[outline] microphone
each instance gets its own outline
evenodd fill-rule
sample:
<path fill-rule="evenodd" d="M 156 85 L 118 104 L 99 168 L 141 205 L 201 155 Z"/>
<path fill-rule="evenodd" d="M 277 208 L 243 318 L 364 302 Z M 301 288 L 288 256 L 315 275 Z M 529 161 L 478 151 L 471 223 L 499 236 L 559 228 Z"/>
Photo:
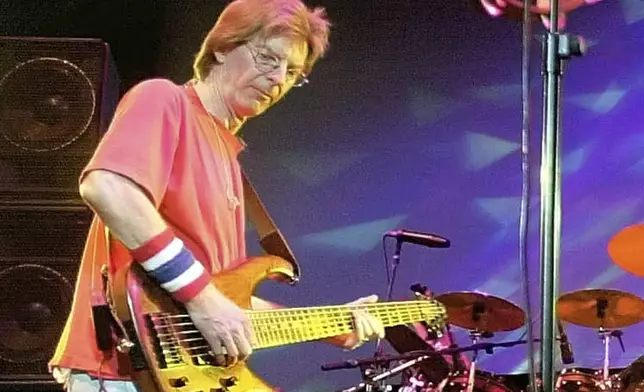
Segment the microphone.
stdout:
<path fill-rule="evenodd" d="M 571 345 L 565 332 L 562 324 L 560 320 L 557 320 L 560 337 L 560 347 L 561 357 L 563 364 L 570 364 L 574 363 L 574 356 Z"/>
<path fill-rule="evenodd" d="M 400 242 L 404 242 L 435 248 L 449 248 L 451 244 L 449 240 L 443 237 L 437 235 L 402 229 L 386 232 L 384 237 L 389 237 L 396 238 Z"/>

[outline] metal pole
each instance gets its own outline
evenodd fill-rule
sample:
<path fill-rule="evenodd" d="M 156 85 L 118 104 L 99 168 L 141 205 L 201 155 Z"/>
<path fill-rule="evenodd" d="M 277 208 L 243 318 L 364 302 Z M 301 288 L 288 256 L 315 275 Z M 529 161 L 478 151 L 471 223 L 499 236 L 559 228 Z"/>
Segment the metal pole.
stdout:
<path fill-rule="evenodd" d="M 561 132 L 560 125 L 561 109 L 560 105 L 561 89 L 562 63 L 559 53 L 558 13 L 559 5 L 559 0 L 551 0 L 550 7 L 550 27 L 545 40 L 544 65 L 544 107 L 541 176 L 541 227 L 540 240 L 542 303 L 541 358 L 541 367 L 544 392 L 553 392 L 555 385 L 554 358 L 556 302 L 558 290 L 561 229 L 561 193 L 560 146 Z"/>

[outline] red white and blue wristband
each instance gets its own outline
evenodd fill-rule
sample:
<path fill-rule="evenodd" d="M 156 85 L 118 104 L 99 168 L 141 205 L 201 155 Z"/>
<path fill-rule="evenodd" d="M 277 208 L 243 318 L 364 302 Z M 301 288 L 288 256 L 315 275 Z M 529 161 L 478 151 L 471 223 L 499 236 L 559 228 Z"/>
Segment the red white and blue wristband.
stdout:
<path fill-rule="evenodd" d="M 148 274 L 156 280 L 162 288 L 169 292 L 177 301 L 184 302 L 191 300 L 210 283 L 210 277 L 201 263 L 195 259 L 191 252 L 186 248 L 181 240 L 176 237 L 170 228 L 148 241 L 140 247 L 131 251 L 133 259 L 141 264 Z"/>

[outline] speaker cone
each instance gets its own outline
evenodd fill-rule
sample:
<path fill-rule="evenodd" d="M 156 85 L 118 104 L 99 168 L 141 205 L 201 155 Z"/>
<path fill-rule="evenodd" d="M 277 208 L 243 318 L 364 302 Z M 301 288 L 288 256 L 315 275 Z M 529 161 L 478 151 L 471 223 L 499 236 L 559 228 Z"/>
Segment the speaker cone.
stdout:
<path fill-rule="evenodd" d="M 0 79 L 0 132 L 4 138 L 15 146 L 28 151 L 48 151 L 61 149 L 75 141 L 88 129 L 96 107 L 96 96 L 91 82 L 82 70 L 71 62 L 57 58 L 44 57 L 32 59 L 19 64 Z"/>
<path fill-rule="evenodd" d="M 66 278 L 54 269 L 35 264 L 22 264 L 5 269 L 0 272 L 0 358 L 6 361 L 17 363 L 26 363 L 44 361 L 48 360 L 53 353 L 66 318 L 71 307 L 73 295 L 73 286 Z"/>

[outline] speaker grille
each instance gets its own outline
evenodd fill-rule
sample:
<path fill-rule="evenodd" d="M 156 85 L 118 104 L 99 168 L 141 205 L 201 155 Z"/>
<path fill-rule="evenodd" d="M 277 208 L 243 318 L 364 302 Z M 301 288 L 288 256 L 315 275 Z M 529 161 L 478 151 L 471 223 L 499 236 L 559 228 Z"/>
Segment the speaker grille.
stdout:
<path fill-rule="evenodd" d="M 52 356 L 72 304 L 74 286 L 86 237 L 93 214 L 89 209 L 81 207 L 24 206 L 0 206 L 0 391 L 3 381 L 9 382 L 41 379 L 45 382 L 52 380 L 47 368 L 47 362 Z"/>
<path fill-rule="evenodd" d="M 0 80 L 0 129 L 4 138 L 15 146 L 28 151 L 41 152 L 57 150 L 65 147 L 72 143 L 85 133 L 91 123 L 96 107 L 96 95 L 91 82 L 82 69 L 67 60 L 55 58 L 36 58 L 17 65 Z"/>
<path fill-rule="evenodd" d="M 108 45 L 100 40 L 88 39 L 0 37 L 0 180 L 0 201 L 19 201 L 27 199 L 56 203 L 62 200 L 78 200 L 77 183 L 80 172 L 87 163 L 111 118 L 118 98 L 118 79 Z"/>
<path fill-rule="evenodd" d="M 42 260 L 33 258 L 26 260 L 3 260 L 4 264 L 14 265 L 0 270 L 0 360 L 5 373 L 28 373 L 44 366 L 51 357 L 61 333 L 73 299 L 73 271 L 78 262 L 66 259 L 54 260 L 50 259 Z"/>

